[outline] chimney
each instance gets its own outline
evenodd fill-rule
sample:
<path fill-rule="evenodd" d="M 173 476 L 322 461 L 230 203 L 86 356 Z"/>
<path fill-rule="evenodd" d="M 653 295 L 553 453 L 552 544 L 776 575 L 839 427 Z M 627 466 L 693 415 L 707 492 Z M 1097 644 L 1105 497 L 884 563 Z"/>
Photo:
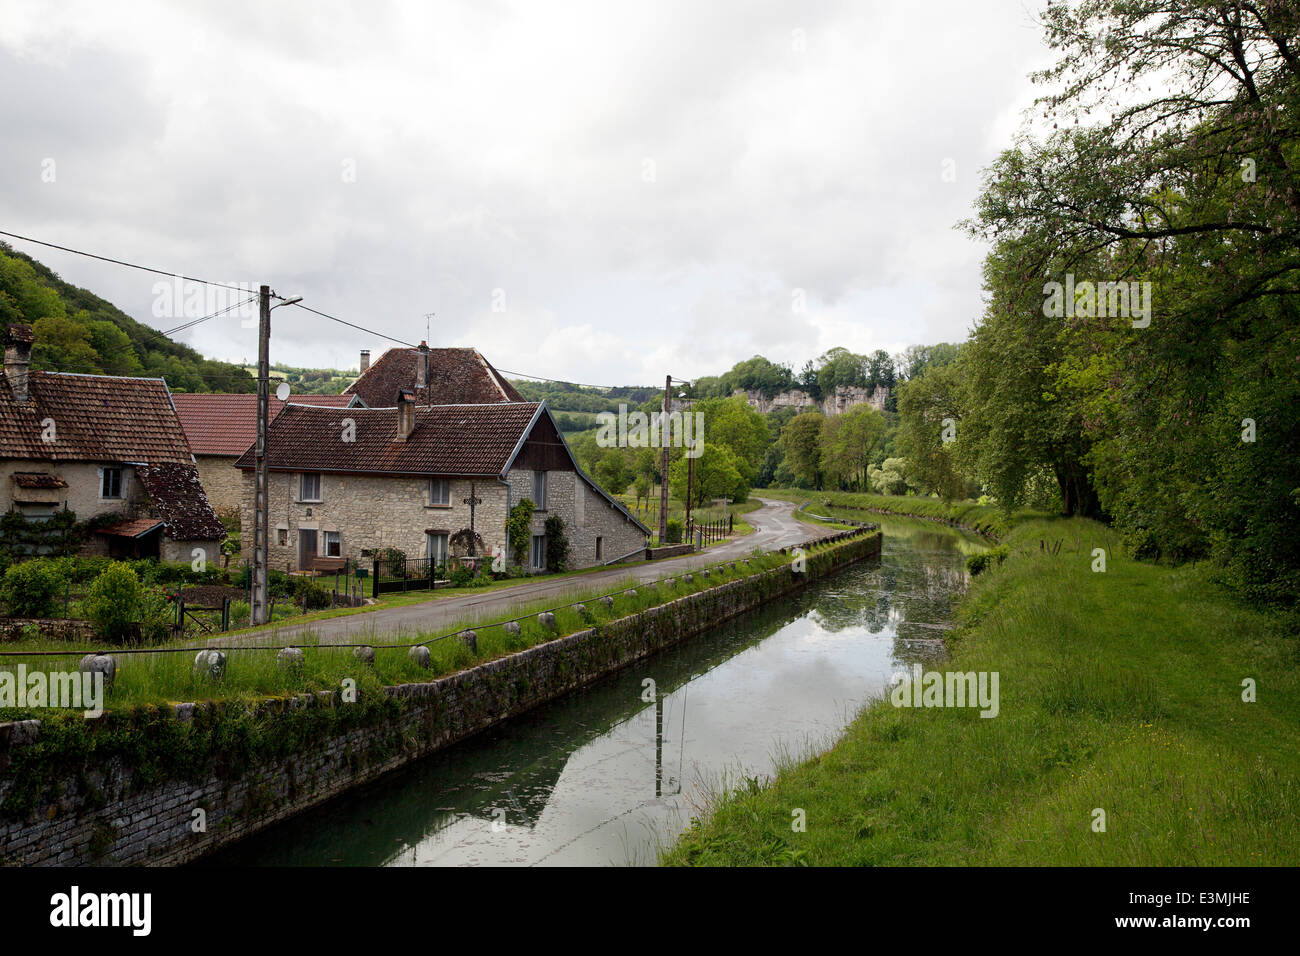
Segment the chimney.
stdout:
<path fill-rule="evenodd" d="M 16 323 L 8 326 L 6 334 L 5 345 L 4 371 L 15 400 L 21 404 L 25 404 L 29 396 L 29 371 L 34 335 L 31 326 L 27 324 Z"/>
<path fill-rule="evenodd" d="M 422 341 L 418 347 L 416 369 L 416 389 L 422 389 L 427 386 L 429 349 L 426 342 Z"/>
<path fill-rule="evenodd" d="M 396 440 L 402 442 L 407 440 L 414 429 L 414 415 L 415 409 L 413 392 L 407 389 L 398 389 L 397 408 L 398 414 Z"/>
<path fill-rule="evenodd" d="M 370 363 L 370 350 L 360 350 L 360 356 L 359 369 L 360 373 L 365 373 L 369 367 Z"/>

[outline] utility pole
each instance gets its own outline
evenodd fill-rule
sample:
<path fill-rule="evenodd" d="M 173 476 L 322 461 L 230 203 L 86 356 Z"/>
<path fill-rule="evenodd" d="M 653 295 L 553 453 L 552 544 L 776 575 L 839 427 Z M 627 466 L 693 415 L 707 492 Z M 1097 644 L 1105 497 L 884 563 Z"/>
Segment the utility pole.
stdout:
<path fill-rule="evenodd" d="M 251 625 L 267 624 L 268 596 L 268 523 L 269 519 L 267 457 L 267 441 L 269 418 L 269 375 L 270 289 L 269 285 L 261 285 L 259 311 L 258 395 L 257 430 L 255 452 L 255 508 L 252 586 Z"/>
<path fill-rule="evenodd" d="M 666 543 L 667 529 L 668 499 L 669 445 L 667 432 L 671 405 L 671 375 L 666 376 L 662 418 L 660 426 L 659 435 L 662 450 L 661 455 L 661 485 L 659 519 L 659 543 L 662 547 Z"/>

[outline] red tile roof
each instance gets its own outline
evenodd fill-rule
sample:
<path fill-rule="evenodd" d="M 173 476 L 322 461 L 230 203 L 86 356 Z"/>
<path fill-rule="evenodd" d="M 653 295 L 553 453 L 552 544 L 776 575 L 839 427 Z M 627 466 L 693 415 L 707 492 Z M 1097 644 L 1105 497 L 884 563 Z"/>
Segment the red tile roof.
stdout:
<path fill-rule="evenodd" d="M 29 400 L 23 404 L 15 401 L 8 379 L 0 374 L 0 457 L 54 461 L 156 462 L 192 462 L 191 454 L 164 380 L 35 371 L 29 372 Z"/>
<path fill-rule="evenodd" d="M 179 393 L 172 396 L 183 429 L 195 455 L 239 456 L 248 450 L 256 440 L 257 394 L 193 393 Z M 354 396 L 345 395 L 312 395 L 290 396 L 290 403 L 345 408 Z M 273 419 L 285 405 L 272 395 L 268 411 Z"/>
<path fill-rule="evenodd" d="M 138 467 L 135 473 L 150 498 L 154 512 L 166 523 L 168 536 L 177 540 L 220 540 L 226 537 L 224 527 L 216 515 L 202 487 L 196 466 L 192 464 L 167 463 Z"/>
<path fill-rule="evenodd" d="M 502 473 L 541 407 L 539 403 L 499 403 L 491 404 L 426 406 L 414 408 L 415 429 L 405 442 L 396 440 L 398 412 L 396 408 L 342 409 L 289 405 L 270 423 L 268 467 L 279 470 L 390 474 L 497 476 Z M 238 468 L 254 468 L 255 459 L 251 448 L 235 463 Z M 355 441 L 344 441 L 345 418 L 355 422 Z"/>
<path fill-rule="evenodd" d="M 100 529 L 96 533 L 107 535 L 134 538 L 138 538 L 157 528 L 164 526 L 164 522 L 155 518 L 138 518 L 126 520 Z"/>
<path fill-rule="evenodd" d="M 390 407 L 395 404 L 398 388 L 415 389 L 417 403 L 424 405 L 474 404 L 523 401 L 522 395 L 474 348 L 432 348 L 428 350 L 428 372 L 425 387 L 416 389 L 419 349 L 393 348 L 382 354 L 344 393 L 359 395 L 365 404 L 373 408 Z"/>

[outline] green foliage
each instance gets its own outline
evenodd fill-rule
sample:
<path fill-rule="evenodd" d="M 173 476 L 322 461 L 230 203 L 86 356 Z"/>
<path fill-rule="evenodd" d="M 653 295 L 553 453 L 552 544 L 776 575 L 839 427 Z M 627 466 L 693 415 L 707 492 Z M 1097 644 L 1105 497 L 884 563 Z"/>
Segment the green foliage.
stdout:
<path fill-rule="evenodd" d="M 528 559 L 531 534 L 532 517 L 536 508 L 535 503 L 530 499 L 524 498 L 511 508 L 506 520 L 506 532 L 511 556 L 515 564 L 521 565 Z"/>
<path fill-rule="evenodd" d="M 961 422 L 964 388 L 958 365 L 950 364 L 933 367 L 900 387 L 898 399 L 900 426 L 899 448 L 906 463 L 906 477 L 909 484 L 927 493 L 936 493 L 947 502 L 965 497 L 967 488 L 958 464 L 962 440 L 966 426 Z"/>
<path fill-rule="evenodd" d="M 795 481 L 803 487 L 822 488 L 824 476 L 822 433 L 825 418 L 820 412 L 807 412 L 794 417 L 781 432 L 780 443 L 784 453 L 784 461 Z"/>
<path fill-rule="evenodd" d="M 1008 546 L 999 546 L 970 556 L 966 559 L 966 566 L 969 573 L 973 576 L 980 574 L 987 569 L 1001 564 L 1010 553 Z"/>
<path fill-rule="evenodd" d="M 58 602 L 64 597 L 67 578 L 59 561 L 41 558 L 33 558 L 12 565 L 5 571 L 0 587 L 10 614 L 16 617 L 43 618 L 53 617 Z"/>
<path fill-rule="evenodd" d="M 294 602 L 305 611 L 325 609 L 331 606 L 331 595 L 328 589 L 314 582 L 311 578 L 298 577 L 294 585 Z"/>
<path fill-rule="evenodd" d="M 553 572 L 561 572 L 565 570 L 570 549 L 570 545 L 566 535 L 564 522 L 558 515 L 552 514 L 546 518 L 544 525 L 546 541 L 546 553 L 545 558 L 547 570 Z"/>
<path fill-rule="evenodd" d="M 127 639 L 140 616 L 143 591 L 139 578 L 133 569 L 123 562 L 112 562 L 92 583 L 83 605 L 86 615 L 96 626 L 104 637 L 111 642 L 120 643 Z"/>
<path fill-rule="evenodd" d="M 749 485 L 741 471 L 741 462 L 728 447 L 705 443 L 699 457 L 693 460 L 693 482 L 690 490 L 693 508 L 707 507 L 714 499 L 726 497 L 737 503 L 745 502 L 749 493 Z M 676 500 L 685 502 L 691 469 L 689 460 L 683 456 L 670 466 L 669 490 Z"/>
<path fill-rule="evenodd" d="M 682 543 L 683 528 L 682 521 L 676 518 L 668 518 L 666 522 L 666 528 L 665 530 L 666 538 L 665 544 L 678 544 Z"/>
<path fill-rule="evenodd" d="M 191 391 L 255 392 L 257 381 L 240 366 L 204 359 L 197 351 L 171 340 L 84 289 L 65 283 L 47 267 L 0 241 L 0 321 L 4 324 L 23 321 L 32 325 L 35 338 L 32 356 L 33 369 L 100 374 L 139 375 L 165 378 L 172 390 Z"/>

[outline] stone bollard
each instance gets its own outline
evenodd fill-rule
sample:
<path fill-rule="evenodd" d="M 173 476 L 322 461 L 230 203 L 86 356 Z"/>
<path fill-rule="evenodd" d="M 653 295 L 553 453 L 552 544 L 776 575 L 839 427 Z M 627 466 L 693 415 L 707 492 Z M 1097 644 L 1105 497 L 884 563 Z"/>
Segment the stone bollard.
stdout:
<path fill-rule="evenodd" d="M 663 586 L 668 587 L 673 587 L 675 584 L 675 579 L 669 578 L 662 581 Z"/>
<path fill-rule="evenodd" d="M 556 621 L 553 613 L 549 612 L 542 612 L 537 615 L 537 620 L 539 624 L 543 629 L 553 632 L 557 631 Z"/>
<path fill-rule="evenodd" d="M 458 639 L 474 653 L 477 653 L 477 635 L 475 631 L 471 629 L 467 629 L 458 634 Z"/>
<path fill-rule="evenodd" d="M 701 577 L 706 579 L 710 577 L 710 570 L 706 568 L 706 569 L 701 570 Z"/>
<path fill-rule="evenodd" d="M 193 672 L 196 677 L 213 681 L 220 681 L 224 676 L 227 660 L 225 653 L 215 649 L 206 649 L 198 652 L 195 657 L 193 664 Z"/>
<path fill-rule="evenodd" d="M 301 648 L 291 647 L 286 647 L 277 653 L 277 665 L 283 668 L 297 670 L 303 668 L 305 661 L 305 654 Z"/>
<path fill-rule="evenodd" d="M 691 574 L 685 574 L 682 579 L 684 583 L 688 585 L 692 584 L 694 579 Z"/>
<path fill-rule="evenodd" d="M 408 654 L 410 661 L 420 668 L 427 669 L 431 666 L 431 653 L 428 647 L 424 645 L 415 645 L 409 649 Z"/>
<path fill-rule="evenodd" d="M 605 596 L 600 598 L 600 603 L 608 609 L 612 609 L 614 606 L 614 598 L 610 596 Z"/>
<path fill-rule="evenodd" d="M 115 658 L 110 655 L 93 653 L 83 656 L 79 666 L 79 671 L 83 673 L 103 673 L 103 685 L 105 692 L 111 691 L 115 680 L 117 665 Z"/>
<path fill-rule="evenodd" d="M 521 632 L 521 624 L 517 621 L 508 621 L 503 626 L 503 630 L 512 637 L 518 637 Z"/>
<path fill-rule="evenodd" d="M 590 613 L 585 604 L 579 603 L 573 606 L 573 610 L 584 622 L 590 618 Z"/>
<path fill-rule="evenodd" d="M 363 645 L 355 648 L 353 652 L 355 658 L 362 663 L 368 665 L 373 666 L 375 657 L 374 647 Z"/>
<path fill-rule="evenodd" d="M 625 592 L 626 596 L 630 599 L 636 599 L 638 595 L 636 589 L 630 589 Z"/>

